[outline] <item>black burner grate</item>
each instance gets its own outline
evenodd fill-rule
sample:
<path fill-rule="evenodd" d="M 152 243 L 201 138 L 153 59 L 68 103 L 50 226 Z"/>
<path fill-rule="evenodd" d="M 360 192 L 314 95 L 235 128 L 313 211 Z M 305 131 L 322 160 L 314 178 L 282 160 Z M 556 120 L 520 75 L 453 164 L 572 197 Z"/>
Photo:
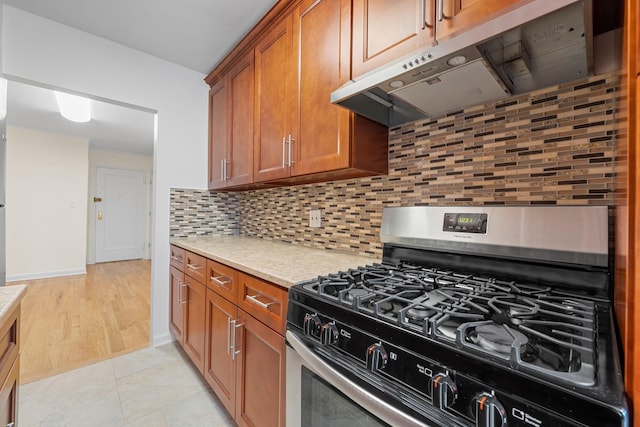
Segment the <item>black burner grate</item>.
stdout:
<path fill-rule="evenodd" d="M 356 312 L 361 312 L 441 342 L 506 364 L 516 369 L 526 370 L 547 376 L 559 381 L 582 385 L 593 385 L 595 381 L 595 315 L 594 301 L 561 294 L 549 287 L 457 272 L 445 269 L 425 267 L 406 263 L 394 264 L 381 263 L 320 277 L 304 285 L 306 289 Z"/>

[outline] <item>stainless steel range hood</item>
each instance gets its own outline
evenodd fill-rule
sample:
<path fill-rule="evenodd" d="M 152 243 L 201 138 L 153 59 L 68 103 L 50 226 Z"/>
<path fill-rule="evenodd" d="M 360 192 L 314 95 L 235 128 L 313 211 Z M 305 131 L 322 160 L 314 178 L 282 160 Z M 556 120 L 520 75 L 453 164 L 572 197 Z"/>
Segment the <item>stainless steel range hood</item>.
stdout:
<path fill-rule="evenodd" d="M 593 70 L 591 0 L 535 0 L 434 46 L 372 71 L 351 81 L 332 93 L 330 101 L 387 126 L 392 126 L 497 100 L 513 94 L 519 94 L 588 76 Z"/>

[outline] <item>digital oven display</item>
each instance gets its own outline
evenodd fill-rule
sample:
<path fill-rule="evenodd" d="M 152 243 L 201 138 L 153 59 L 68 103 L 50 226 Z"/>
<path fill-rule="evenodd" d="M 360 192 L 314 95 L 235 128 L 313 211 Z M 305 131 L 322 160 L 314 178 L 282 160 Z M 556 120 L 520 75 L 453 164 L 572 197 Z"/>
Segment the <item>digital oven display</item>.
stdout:
<path fill-rule="evenodd" d="M 485 213 L 445 213 L 444 216 L 443 231 L 447 232 L 470 233 L 486 234 L 487 221 L 488 215 Z"/>

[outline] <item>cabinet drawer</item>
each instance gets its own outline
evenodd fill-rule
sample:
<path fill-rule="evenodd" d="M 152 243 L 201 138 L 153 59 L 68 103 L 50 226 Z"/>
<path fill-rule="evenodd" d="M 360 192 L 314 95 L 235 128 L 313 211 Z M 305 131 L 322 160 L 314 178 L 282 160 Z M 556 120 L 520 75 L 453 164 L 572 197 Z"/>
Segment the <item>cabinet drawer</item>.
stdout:
<path fill-rule="evenodd" d="M 286 313 L 288 297 L 287 291 L 273 284 L 240 272 L 238 276 L 239 280 L 238 284 L 237 305 L 242 309 L 280 334 L 284 336 L 286 323 Z"/>
<path fill-rule="evenodd" d="M 20 308 L 18 305 L 14 310 L 8 319 L 0 328 L 0 384 L 6 379 L 12 366 L 18 357 L 19 347 L 19 320 Z"/>
<path fill-rule="evenodd" d="M 234 304 L 236 303 L 236 299 L 238 279 L 238 272 L 233 268 L 208 259 L 206 271 L 207 275 L 207 287 Z"/>
<path fill-rule="evenodd" d="M 180 270 L 180 271 L 184 271 L 184 267 L 185 267 L 184 263 L 185 257 L 185 250 L 177 246 L 171 245 L 170 248 L 170 265 Z"/>
<path fill-rule="evenodd" d="M 207 259 L 199 255 L 186 251 L 185 252 L 185 268 L 184 270 L 185 274 L 189 276 L 202 284 L 206 283 L 205 276 L 207 268 L 206 267 Z"/>

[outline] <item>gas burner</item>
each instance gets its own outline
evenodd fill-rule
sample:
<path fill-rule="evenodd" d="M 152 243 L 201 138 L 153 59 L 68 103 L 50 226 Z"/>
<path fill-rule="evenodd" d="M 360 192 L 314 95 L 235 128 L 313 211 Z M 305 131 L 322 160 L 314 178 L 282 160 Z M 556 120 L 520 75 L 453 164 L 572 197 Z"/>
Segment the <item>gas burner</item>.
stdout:
<path fill-rule="evenodd" d="M 370 294 L 369 290 L 358 288 L 354 288 L 356 289 L 351 289 L 346 291 L 344 295 L 345 295 L 345 299 L 349 301 L 353 301 L 355 299 L 361 298 L 366 296 Z"/>
<path fill-rule="evenodd" d="M 441 303 L 447 299 L 446 295 L 436 290 L 432 290 L 418 297 L 413 299 L 414 305 L 406 310 L 406 316 L 410 319 L 418 322 L 422 321 L 426 318 L 429 317 L 438 312 L 437 307 Z"/>
<path fill-rule="evenodd" d="M 512 347 L 517 346 L 523 349 L 528 342 L 528 338 L 520 332 L 505 325 L 499 325 L 492 322 L 487 324 L 477 326 L 469 332 L 467 339 L 488 351 L 508 355 L 511 353 Z"/>
<path fill-rule="evenodd" d="M 407 317 L 413 320 L 417 321 L 421 321 L 433 314 L 434 310 L 428 308 L 420 305 L 418 305 L 409 309 L 408 309 L 406 313 Z"/>

